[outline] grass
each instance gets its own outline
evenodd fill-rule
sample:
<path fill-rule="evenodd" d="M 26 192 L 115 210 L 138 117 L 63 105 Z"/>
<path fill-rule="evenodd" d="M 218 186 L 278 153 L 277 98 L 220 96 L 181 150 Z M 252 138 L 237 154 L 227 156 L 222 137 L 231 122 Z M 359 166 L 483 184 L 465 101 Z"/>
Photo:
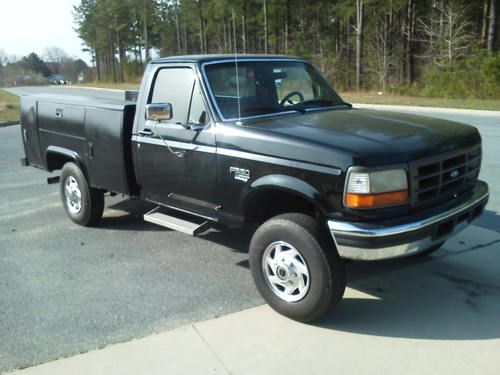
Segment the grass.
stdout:
<path fill-rule="evenodd" d="M 408 96 L 404 96 L 392 94 L 379 95 L 375 92 L 341 92 L 340 94 L 344 100 L 350 103 L 376 104 L 397 105 L 421 106 L 430 107 L 453 108 L 464 109 L 495 110 L 500 111 L 500 100 L 466 99 L 455 99 L 433 98 Z"/>
<path fill-rule="evenodd" d="M 5 122 L 15 121 L 19 120 L 19 97 L 4 90 L 0 89 L 0 123 Z"/>

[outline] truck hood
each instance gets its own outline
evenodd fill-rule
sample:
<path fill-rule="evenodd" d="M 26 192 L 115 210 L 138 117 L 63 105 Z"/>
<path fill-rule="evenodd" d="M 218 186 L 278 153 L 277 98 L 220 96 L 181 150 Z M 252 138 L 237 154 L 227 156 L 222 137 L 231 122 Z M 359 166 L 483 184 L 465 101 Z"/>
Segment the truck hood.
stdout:
<path fill-rule="evenodd" d="M 475 145 L 481 142 L 479 132 L 472 126 L 446 120 L 400 113 L 373 110 L 355 109 L 350 110 L 322 111 L 276 118 L 261 118 L 245 125 L 277 133 L 281 136 L 291 137 L 296 141 L 302 140 L 322 148 L 326 147 L 333 148 L 338 152 L 353 156 L 353 164 L 369 166 L 401 163 Z M 305 159 L 311 159 L 309 154 Z"/>

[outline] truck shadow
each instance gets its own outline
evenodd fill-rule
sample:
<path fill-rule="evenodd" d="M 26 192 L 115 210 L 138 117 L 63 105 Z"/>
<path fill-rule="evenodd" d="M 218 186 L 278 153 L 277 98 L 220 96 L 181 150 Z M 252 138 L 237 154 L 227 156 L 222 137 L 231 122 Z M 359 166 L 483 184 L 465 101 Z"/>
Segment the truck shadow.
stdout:
<path fill-rule="evenodd" d="M 118 216 L 105 216 L 100 220 L 99 225 L 95 228 L 116 230 L 131 231 L 143 231 L 158 232 L 163 231 L 167 232 L 171 230 L 151 223 L 149 223 L 144 221 L 141 216 L 137 216 L 130 214 L 125 214 Z"/>
<path fill-rule="evenodd" d="M 421 339 L 462 340 L 480 340 L 500 337 L 500 285 L 494 282 L 496 275 L 491 273 L 491 260 L 498 264 L 496 269 L 500 269 L 500 259 L 489 256 L 486 261 L 482 253 L 467 254 L 467 262 L 461 261 L 452 255 L 443 256 L 438 252 L 434 258 L 422 259 L 414 258 L 368 263 L 354 262 L 348 263 L 348 287 L 352 289 L 331 314 L 317 326 L 329 329 L 367 335 Z M 485 262 L 490 262 L 490 267 L 484 267 Z"/>
<path fill-rule="evenodd" d="M 221 230 L 211 230 L 207 232 L 200 235 L 200 238 L 213 242 L 239 253 L 248 253 L 249 249 L 249 245 L 252 237 L 254 233 L 255 229 L 247 227 L 245 228 L 225 228 Z"/>
<path fill-rule="evenodd" d="M 102 218 L 96 228 L 112 230 L 139 231 L 149 231 L 154 232 L 165 231 L 167 232 L 171 230 L 151 223 L 146 222 L 142 219 L 144 214 L 155 207 L 155 205 L 139 200 L 129 200 L 131 199 L 120 200 L 111 198 L 106 207 Z"/>

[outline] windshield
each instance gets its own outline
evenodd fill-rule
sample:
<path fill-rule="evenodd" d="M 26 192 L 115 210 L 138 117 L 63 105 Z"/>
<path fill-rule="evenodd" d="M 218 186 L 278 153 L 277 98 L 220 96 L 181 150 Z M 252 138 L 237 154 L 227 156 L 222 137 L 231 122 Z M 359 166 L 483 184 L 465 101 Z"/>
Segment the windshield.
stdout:
<path fill-rule="evenodd" d="M 309 63 L 298 61 L 238 61 L 238 75 L 236 75 L 236 67 L 234 62 L 224 62 L 206 65 L 205 70 L 209 85 L 221 115 L 226 119 L 232 119 L 239 118 L 238 99 L 242 117 L 248 117 L 290 111 L 298 111 L 303 112 L 307 110 L 336 106 L 345 104 L 316 70 Z"/>

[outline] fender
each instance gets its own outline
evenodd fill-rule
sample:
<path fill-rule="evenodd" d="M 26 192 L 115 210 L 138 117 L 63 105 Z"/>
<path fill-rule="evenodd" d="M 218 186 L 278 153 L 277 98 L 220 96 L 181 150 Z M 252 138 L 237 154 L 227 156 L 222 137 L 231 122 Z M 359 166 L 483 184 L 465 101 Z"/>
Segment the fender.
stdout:
<path fill-rule="evenodd" d="M 71 160 L 77 164 L 81 168 L 83 172 L 87 175 L 85 165 L 78 154 L 74 151 L 66 148 L 51 145 L 47 147 L 45 154 L 45 159 L 47 170 L 52 171 L 49 167 L 49 156 L 54 155 L 63 156 Z"/>
<path fill-rule="evenodd" d="M 273 174 L 260 177 L 251 183 L 250 188 L 251 188 L 246 195 L 245 202 L 247 202 L 256 194 L 264 190 L 283 190 L 292 193 L 294 193 L 308 200 L 322 212 L 325 212 L 323 205 L 320 202 L 320 194 L 316 188 L 304 181 L 292 176 L 277 174 Z"/>

